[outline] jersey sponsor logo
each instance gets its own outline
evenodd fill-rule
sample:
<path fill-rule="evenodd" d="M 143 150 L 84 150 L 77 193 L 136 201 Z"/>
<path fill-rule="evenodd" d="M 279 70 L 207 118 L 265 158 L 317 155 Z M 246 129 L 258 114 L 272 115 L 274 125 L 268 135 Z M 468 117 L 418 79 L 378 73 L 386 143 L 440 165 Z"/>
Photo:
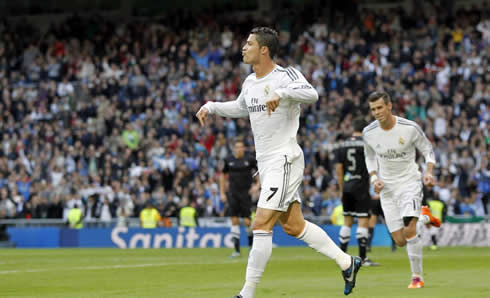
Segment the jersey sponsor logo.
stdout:
<path fill-rule="evenodd" d="M 379 156 L 384 159 L 392 160 L 396 159 L 405 158 L 408 154 L 405 152 L 397 152 L 397 150 L 393 149 L 389 149 L 384 153 L 379 153 Z"/>
<path fill-rule="evenodd" d="M 252 105 L 247 107 L 249 113 L 262 112 L 268 111 L 267 110 L 267 106 L 264 104 L 259 104 L 259 99 L 255 97 L 252 97 L 251 99 L 251 103 Z"/>
<path fill-rule="evenodd" d="M 361 140 L 348 140 L 343 142 L 334 144 L 332 146 L 332 150 L 348 147 L 364 147 L 364 142 Z"/>
<path fill-rule="evenodd" d="M 346 173 L 344 176 L 344 181 L 347 182 L 353 180 L 357 180 L 362 179 L 362 176 L 360 175 L 353 175 L 350 173 Z"/>
<path fill-rule="evenodd" d="M 248 107 L 249 114 L 250 113 L 263 112 L 267 111 L 267 108 L 265 104 L 261 104 L 263 105 L 253 105 Z"/>

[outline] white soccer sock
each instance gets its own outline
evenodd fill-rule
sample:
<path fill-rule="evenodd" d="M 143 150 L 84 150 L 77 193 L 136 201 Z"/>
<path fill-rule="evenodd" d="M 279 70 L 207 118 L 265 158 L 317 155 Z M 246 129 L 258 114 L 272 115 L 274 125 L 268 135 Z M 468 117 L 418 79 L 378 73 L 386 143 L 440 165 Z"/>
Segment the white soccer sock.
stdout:
<path fill-rule="evenodd" d="M 361 227 L 357 227 L 356 234 L 356 238 L 358 239 L 362 238 L 366 238 L 366 240 L 369 236 L 369 233 L 368 228 Z"/>
<path fill-rule="evenodd" d="M 423 245 L 420 237 L 418 234 L 411 239 L 407 239 L 407 251 L 411 267 L 412 275 L 414 277 L 418 277 L 422 278 L 423 270 Z"/>
<path fill-rule="evenodd" d="M 240 293 L 244 298 L 253 298 L 254 296 L 256 287 L 259 282 L 268 261 L 269 261 L 272 251 L 272 232 L 257 230 L 253 231 L 254 236 L 252 248 L 249 255 L 247 268 L 246 273 L 246 281 Z"/>
<path fill-rule="evenodd" d="M 418 222 L 417 220 L 416 228 L 416 232 L 419 237 L 422 237 L 422 235 L 424 232 L 426 228 L 424 227 L 426 223 L 424 222 L 419 218 Z"/>
<path fill-rule="evenodd" d="M 350 240 L 351 231 L 351 227 L 345 226 L 347 225 L 342 225 L 342 226 L 339 232 L 339 242 L 342 243 L 348 243 Z"/>
<path fill-rule="evenodd" d="M 367 257 L 366 252 L 367 248 L 368 238 L 369 233 L 368 228 L 358 226 L 356 232 L 356 237 L 358 241 L 359 247 L 359 255 L 363 260 Z"/>
<path fill-rule="evenodd" d="M 424 223 L 422 224 L 426 224 L 430 223 L 430 217 L 428 215 L 424 215 L 422 213 L 419 217 L 419 220 L 417 221 Z"/>
<path fill-rule="evenodd" d="M 336 261 L 341 270 L 346 270 L 351 264 L 351 256 L 343 252 L 331 239 L 323 229 L 316 225 L 305 220 L 305 226 L 304 231 L 296 238 L 303 241 L 311 247 L 320 253 Z"/>
<path fill-rule="evenodd" d="M 232 225 L 230 231 L 232 235 L 232 237 L 240 239 L 240 226 L 238 225 Z"/>

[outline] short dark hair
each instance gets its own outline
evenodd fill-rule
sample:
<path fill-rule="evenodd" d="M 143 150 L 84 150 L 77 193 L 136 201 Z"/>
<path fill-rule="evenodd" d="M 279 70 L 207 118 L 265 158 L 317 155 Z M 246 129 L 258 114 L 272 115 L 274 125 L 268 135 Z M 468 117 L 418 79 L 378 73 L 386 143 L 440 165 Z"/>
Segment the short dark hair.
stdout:
<path fill-rule="evenodd" d="M 233 145 L 235 145 L 239 143 L 243 143 L 241 144 L 245 145 L 245 142 L 243 138 L 239 136 L 240 137 L 235 137 L 233 141 Z"/>
<path fill-rule="evenodd" d="M 250 34 L 254 34 L 258 43 L 260 47 L 264 46 L 268 47 L 269 51 L 270 58 L 274 58 L 277 53 L 279 49 L 279 39 L 277 31 L 271 28 L 267 27 L 256 27 L 251 30 Z"/>
<path fill-rule="evenodd" d="M 361 118 L 356 118 L 358 119 L 353 120 L 353 127 L 355 132 L 362 132 L 363 129 L 367 124 L 365 120 Z"/>
<path fill-rule="evenodd" d="M 390 101 L 391 103 L 391 98 L 389 94 L 387 92 L 381 91 L 375 91 L 368 96 L 368 102 L 372 102 L 376 101 L 381 98 L 383 98 L 384 101 L 387 105 Z"/>

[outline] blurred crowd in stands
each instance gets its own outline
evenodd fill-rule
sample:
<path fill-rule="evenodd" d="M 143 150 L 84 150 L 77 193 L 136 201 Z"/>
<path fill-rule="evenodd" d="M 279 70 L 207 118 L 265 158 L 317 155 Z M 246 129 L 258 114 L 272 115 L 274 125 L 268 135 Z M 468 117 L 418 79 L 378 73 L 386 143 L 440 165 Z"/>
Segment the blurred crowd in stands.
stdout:
<path fill-rule="evenodd" d="M 450 14 L 444 7 L 429 6 L 424 9 L 359 10 L 357 15 L 346 16 L 340 13 L 314 19 L 306 14 L 289 12 L 266 21 L 217 19 L 209 15 L 180 13 L 153 20 L 114 21 L 99 16 L 85 17 L 72 16 L 62 23 L 54 24 L 45 32 L 40 32 L 35 24 L 0 21 L 0 218 L 66 218 L 68 210 L 76 204 L 82 207 L 85 219 L 108 221 L 114 218 L 137 217 L 146 204 L 152 203 L 163 217 L 174 217 L 185 203 L 194 206 L 201 217 L 225 216 L 227 204 L 220 199 L 218 185 L 224 158 L 231 153 L 230 140 L 236 136 L 244 136 L 250 154 L 254 154 L 253 140 L 248 119 L 213 118 L 208 127 L 201 128 L 194 114 L 205 101 L 233 101 L 240 92 L 242 82 L 252 69 L 241 63 L 241 49 L 250 29 L 257 25 L 271 25 L 280 32 L 281 47 L 277 63 L 298 68 L 316 88 L 321 97 L 316 105 L 303 107 L 299 141 L 304 150 L 306 165 L 304 180 L 304 212 L 308 215 L 328 215 L 340 203 L 332 157 L 336 144 L 352 133 L 351 120 L 360 116 L 372 121 L 366 100 L 367 93 L 382 88 L 391 94 L 396 114 L 418 122 L 433 143 L 437 161 L 437 184 L 433 190 L 434 196 L 446 203 L 449 216 L 461 214 L 477 216 L 488 214 L 490 179 L 488 123 L 490 119 L 490 21 L 489 6 L 462 10 Z M 259 185 L 255 184 L 251 192 L 255 201 L 258 197 Z"/>

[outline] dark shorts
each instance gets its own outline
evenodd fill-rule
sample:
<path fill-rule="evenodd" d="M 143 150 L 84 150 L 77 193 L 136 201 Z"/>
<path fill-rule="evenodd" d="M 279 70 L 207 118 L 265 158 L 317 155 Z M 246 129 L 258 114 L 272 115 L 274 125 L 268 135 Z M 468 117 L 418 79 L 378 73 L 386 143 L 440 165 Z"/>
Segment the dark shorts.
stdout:
<path fill-rule="evenodd" d="M 243 195 L 239 196 L 237 195 L 229 194 L 228 198 L 229 202 L 229 210 L 230 216 L 235 216 L 243 218 L 249 218 L 251 215 L 252 201 L 250 196 L 248 195 Z"/>
<path fill-rule="evenodd" d="M 370 211 L 372 215 L 381 216 L 383 216 L 383 213 L 380 200 L 373 200 L 372 198 L 371 203 L 371 207 Z"/>
<path fill-rule="evenodd" d="M 342 197 L 343 207 L 343 216 L 364 217 L 369 217 L 371 199 L 368 192 L 360 191 L 356 193 L 350 192 L 344 192 Z"/>

